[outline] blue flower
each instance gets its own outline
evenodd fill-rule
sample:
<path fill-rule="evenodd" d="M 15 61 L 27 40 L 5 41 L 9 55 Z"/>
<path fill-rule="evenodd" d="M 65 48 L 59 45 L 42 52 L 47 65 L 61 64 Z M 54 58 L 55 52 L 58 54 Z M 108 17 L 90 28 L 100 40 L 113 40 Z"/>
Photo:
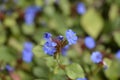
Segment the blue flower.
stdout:
<path fill-rule="evenodd" d="M 54 42 L 51 41 L 47 42 L 46 42 L 43 47 L 44 52 L 49 55 L 54 55 L 55 51 L 56 53 L 56 49 L 55 46 L 58 45 Z"/>
<path fill-rule="evenodd" d="M 91 60 L 95 63 L 99 63 L 102 62 L 102 58 L 103 58 L 102 54 L 98 51 L 94 51 L 96 52 L 93 52 L 91 56 Z"/>
<path fill-rule="evenodd" d="M 51 40 L 49 41 L 51 41 L 52 34 L 47 32 L 45 33 L 44 34 L 44 39 L 47 41 Z"/>
<path fill-rule="evenodd" d="M 41 10 L 41 7 L 34 6 L 30 6 L 26 8 L 25 11 L 25 16 L 24 14 L 25 21 L 27 25 L 31 25 L 34 24 L 34 21 L 36 13 Z"/>
<path fill-rule="evenodd" d="M 78 78 L 75 80 L 87 80 L 87 78 Z"/>
<path fill-rule="evenodd" d="M 32 51 L 33 45 L 31 42 L 25 42 L 24 45 L 24 50 Z"/>
<path fill-rule="evenodd" d="M 33 44 L 30 42 L 25 42 L 24 44 L 24 48 L 22 52 L 22 60 L 26 62 L 26 63 L 30 63 L 32 60 L 33 56 L 32 47 L 33 49 Z"/>
<path fill-rule="evenodd" d="M 63 56 L 65 56 L 67 51 L 68 51 L 69 47 L 69 45 L 66 45 L 66 46 L 62 48 L 61 52 Z"/>
<path fill-rule="evenodd" d="M 87 38 L 86 36 L 84 43 L 85 41 L 85 46 L 90 49 L 93 49 L 94 48 L 96 44 L 94 39 L 92 37 L 88 36 Z"/>
<path fill-rule="evenodd" d="M 115 56 L 119 61 L 120 59 L 120 51 L 119 49 L 115 55 Z"/>
<path fill-rule="evenodd" d="M 76 43 L 78 39 L 78 37 L 77 37 L 75 32 L 74 32 L 70 29 L 66 31 L 66 37 L 68 41 L 69 45 L 76 44 Z"/>
<path fill-rule="evenodd" d="M 14 71 L 14 68 L 7 64 L 5 67 L 6 70 L 10 72 Z"/>
<path fill-rule="evenodd" d="M 22 60 L 26 62 L 27 63 L 28 63 L 32 62 L 33 56 L 33 55 L 32 51 L 23 50 L 22 55 Z"/>
<path fill-rule="evenodd" d="M 56 38 L 61 41 L 65 38 L 64 37 L 60 35 L 61 36 L 59 36 Z"/>
<path fill-rule="evenodd" d="M 80 2 L 79 4 L 78 2 L 77 9 L 76 7 L 78 14 L 83 14 L 87 11 L 86 10 L 84 3 Z"/>

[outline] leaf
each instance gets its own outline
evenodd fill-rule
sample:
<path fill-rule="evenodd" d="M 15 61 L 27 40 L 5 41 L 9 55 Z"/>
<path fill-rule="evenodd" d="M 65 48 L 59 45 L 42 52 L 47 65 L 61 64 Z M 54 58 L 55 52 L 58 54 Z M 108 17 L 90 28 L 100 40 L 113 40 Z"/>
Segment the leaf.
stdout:
<path fill-rule="evenodd" d="M 111 80 L 117 80 L 118 76 L 119 78 L 120 72 L 120 68 L 119 67 L 120 63 L 119 63 L 116 61 L 115 60 L 107 70 L 104 70 L 104 72 L 107 78 L 109 78 Z"/>
<path fill-rule="evenodd" d="M 36 57 L 42 58 L 47 56 L 47 54 L 45 54 L 41 46 L 39 45 L 37 46 L 36 46 L 33 48 L 33 52 Z"/>
<path fill-rule="evenodd" d="M 3 61 L 7 63 L 10 62 L 15 61 L 16 57 L 15 59 L 15 55 L 14 57 L 12 53 L 11 55 L 9 48 L 8 48 L 5 46 L 1 46 L 0 49 L 0 61 Z"/>
<path fill-rule="evenodd" d="M 6 39 L 6 31 L 4 30 L 3 29 L 0 25 L 0 45 L 5 43 Z"/>
<path fill-rule="evenodd" d="M 5 26 L 10 27 L 16 26 L 17 24 L 14 18 L 13 17 L 11 18 L 12 17 L 9 17 L 5 18 L 4 22 L 3 22 Z"/>
<path fill-rule="evenodd" d="M 101 16 L 92 8 L 90 8 L 86 13 L 86 14 L 81 17 L 81 22 L 80 22 L 83 28 L 88 34 L 94 38 L 97 38 L 103 27 L 103 20 Z"/>
<path fill-rule="evenodd" d="M 25 24 L 23 24 L 22 28 L 22 32 L 23 30 L 24 34 L 29 35 L 33 34 L 35 29 L 34 25 L 29 25 L 29 26 Z"/>
<path fill-rule="evenodd" d="M 68 0 L 59 0 L 59 4 L 61 5 L 59 5 L 61 9 L 62 10 L 64 15 L 69 15 L 70 13 L 70 5 Z"/>
<path fill-rule="evenodd" d="M 110 65 L 111 67 L 112 61 L 110 59 L 104 58 L 104 60 L 103 60 L 109 69 Z"/>
<path fill-rule="evenodd" d="M 36 67 L 33 69 L 33 73 L 36 77 L 41 78 L 46 78 L 46 80 L 48 80 L 47 77 L 48 79 L 49 72 L 49 68 L 45 66 L 43 67 L 42 67 L 38 66 L 40 67 Z"/>
<path fill-rule="evenodd" d="M 119 8 L 116 4 L 112 4 L 109 12 L 109 18 L 112 22 L 113 21 L 118 17 L 119 13 L 118 10 L 119 12 Z"/>
<path fill-rule="evenodd" d="M 66 66 L 65 70 L 67 75 L 68 75 L 69 78 L 73 79 L 80 78 L 84 78 L 85 74 L 84 76 L 84 72 L 82 68 L 79 64 L 75 63 L 73 63 L 71 64 L 67 66 Z"/>
<path fill-rule="evenodd" d="M 115 41 L 118 45 L 119 47 L 120 45 L 120 32 L 116 31 L 117 32 L 114 32 L 113 36 Z"/>

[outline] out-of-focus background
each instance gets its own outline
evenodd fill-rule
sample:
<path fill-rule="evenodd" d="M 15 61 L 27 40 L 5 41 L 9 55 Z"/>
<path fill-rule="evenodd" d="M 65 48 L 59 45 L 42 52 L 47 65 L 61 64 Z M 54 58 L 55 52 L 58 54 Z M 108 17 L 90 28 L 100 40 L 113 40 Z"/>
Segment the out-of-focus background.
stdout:
<path fill-rule="evenodd" d="M 91 50 L 87 48 L 84 48 L 84 46 L 80 47 L 83 43 L 86 36 L 90 36 L 95 39 L 96 43 L 96 46 L 94 50 L 98 50 L 112 55 L 112 59 L 108 60 L 107 59 L 108 63 L 112 63 L 112 67 L 108 68 L 108 70 L 107 71 L 101 70 L 97 75 L 93 76 L 87 75 L 88 80 L 120 80 L 120 67 L 119 69 L 120 64 L 119 60 L 113 59 L 113 56 L 114 58 L 116 53 L 120 48 L 120 0 L 0 0 L 0 80 L 67 80 L 63 73 L 61 72 L 57 72 L 61 74 L 51 74 L 51 68 L 47 68 L 53 65 L 53 64 L 50 57 L 46 59 L 40 59 L 44 56 L 46 56 L 42 50 L 42 46 L 40 49 L 35 48 L 35 49 L 36 50 L 32 51 L 35 46 L 37 45 L 41 46 L 43 45 L 44 42 L 43 35 L 45 32 L 49 32 L 54 36 L 62 35 L 65 36 L 65 31 L 69 29 L 71 29 L 76 33 L 80 40 L 77 45 L 73 46 L 75 48 L 72 50 L 68 51 L 68 58 L 75 62 L 79 62 L 79 63 L 84 66 L 81 67 L 85 68 L 86 73 L 91 71 L 96 65 L 91 62 L 90 61 L 89 56 L 90 58 L 89 52 L 90 54 L 93 50 L 94 49 Z M 31 58 L 33 55 L 33 60 L 28 60 L 26 56 L 28 55 L 24 55 L 26 47 L 27 46 L 28 46 L 31 54 Z M 74 54 L 74 53 L 78 53 L 79 54 Z M 85 66 L 83 65 L 86 64 Z"/>

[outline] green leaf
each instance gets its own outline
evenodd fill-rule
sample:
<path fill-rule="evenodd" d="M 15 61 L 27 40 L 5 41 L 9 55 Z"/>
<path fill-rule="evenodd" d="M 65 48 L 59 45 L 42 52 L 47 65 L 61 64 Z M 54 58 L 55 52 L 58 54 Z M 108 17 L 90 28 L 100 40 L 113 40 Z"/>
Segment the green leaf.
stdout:
<path fill-rule="evenodd" d="M 42 5 L 43 7 L 44 0 L 35 0 L 35 3 L 36 5 L 41 7 Z"/>
<path fill-rule="evenodd" d="M 59 5 L 61 9 L 62 10 L 64 15 L 69 15 L 70 13 L 70 5 L 68 0 L 59 0 L 59 4 L 61 5 Z"/>
<path fill-rule="evenodd" d="M 15 60 L 15 56 L 12 54 L 10 52 L 9 48 L 8 48 L 5 46 L 1 46 L 0 49 L 0 61 L 3 61 L 7 63 L 7 62 L 11 62 Z"/>
<path fill-rule="evenodd" d="M 38 45 L 39 46 L 35 46 L 33 49 L 33 52 L 36 57 L 42 58 L 47 56 L 47 54 L 45 54 L 42 48 L 42 46 Z"/>
<path fill-rule="evenodd" d="M 104 58 L 104 60 L 103 60 L 109 69 L 110 65 L 111 67 L 112 61 L 110 59 Z"/>
<path fill-rule="evenodd" d="M 119 13 L 119 8 L 116 4 L 112 4 L 109 12 L 109 19 L 112 21 L 116 19 L 118 17 Z"/>
<path fill-rule="evenodd" d="M 24 33 L 24 34 L 29 35 L 33 34 L 35 29 L 34 25 L 29 25 L 23 24 L 22 29 Z"/>
<path fill-rule="evenodd" d="M 107 70 L 104 70 L 104 72 L 107 78 L 109 78 L 111 80 L 117 80 L 118 76 L 119 78 L 120 72 L 120 68 L 119 67 L 120 63 L 116 61 L 115 60 Z"/>
<path fill-rule="evenodd" d="M 113 36 L 115 41 L 118 45 L 119 47 L 120 45 L 120 32 L 116 31 L 117 32 L 114 32 Z"/>
<path fill-rule="evenodd" d="M 0 45 L 5 43 L 6 39 L 6 31 L 4 30 L 3 29 L 0 25 Z"/>
<path fill-rule="evenodd" d="M 97 38 L 103 27 L 103 20 L 101 16 L 97 13 L 98 12 L 94 10 L 96 9 L 90 8 L 86 13 L 86 14 L 81 17 L 81 22 L 80 22 L 83 28 L 88 34 L 94 38 Z"/>
<path fill-rule="evenodd" d="M 46 78 L 46 80 L 49 80 L 47 79 L 49 74 L 49 70 L 48 67 L 44 66 L 44 67 L 37 66 L 39 67 L 35 67 L 33 70 L 33 73 L 36 77 L 41 78 Z"/>
<path fill-rule="evenodd" d="M 16 26 L 17 24 L 14 18 L 12 17 L 9 17 L 5 18 L 4 22 L 3 22 L 5 26 L 10 27 Z"/>
<path fill-rule="evenodd" d="M 84 72 L 82 68 L 79 64 L 75 63 L 73 63 L 71 64 L 67 66 L 66 66 L 65 70 L 67 75 L 68 75 L 69 78 L 73 79 L 80 78 L 84 78 L 85 74 L 84 76 Z"/>

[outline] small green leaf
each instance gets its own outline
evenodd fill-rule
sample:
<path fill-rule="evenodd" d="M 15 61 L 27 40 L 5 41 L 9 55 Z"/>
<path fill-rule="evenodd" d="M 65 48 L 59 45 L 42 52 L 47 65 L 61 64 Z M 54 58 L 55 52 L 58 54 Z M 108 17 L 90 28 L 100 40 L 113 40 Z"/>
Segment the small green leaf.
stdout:
<path fill-rule="evenodd" d="M 94 38 L 97 38 L 103 27 L 103 20 L 101 16 L 97 13 L 98 12 L 94 10 L 96 9 L 90 8 L 86 13 L 86 14 L 82 16 L 81 20 L 81 24 L 83 28 L 88 34 Z"/>
<path fill-rule="evenodd" d="M 84 76 L 84 72 L 82 68 L 79 64 L 75 63 L 73 63 L 67 66 L 66 67 L 65 69 L 66 73 L 68 76 L 69 77 L 72 79 L 80 78 L 84 78 L 85 74 Z"/>
<path fill-rule="evenodd" d="M 116 31 L 118 32 L 114 32 L 113 36 L 115 41 L 118 45 L 119 47 L 120 45 L 120 32 Z"/>

